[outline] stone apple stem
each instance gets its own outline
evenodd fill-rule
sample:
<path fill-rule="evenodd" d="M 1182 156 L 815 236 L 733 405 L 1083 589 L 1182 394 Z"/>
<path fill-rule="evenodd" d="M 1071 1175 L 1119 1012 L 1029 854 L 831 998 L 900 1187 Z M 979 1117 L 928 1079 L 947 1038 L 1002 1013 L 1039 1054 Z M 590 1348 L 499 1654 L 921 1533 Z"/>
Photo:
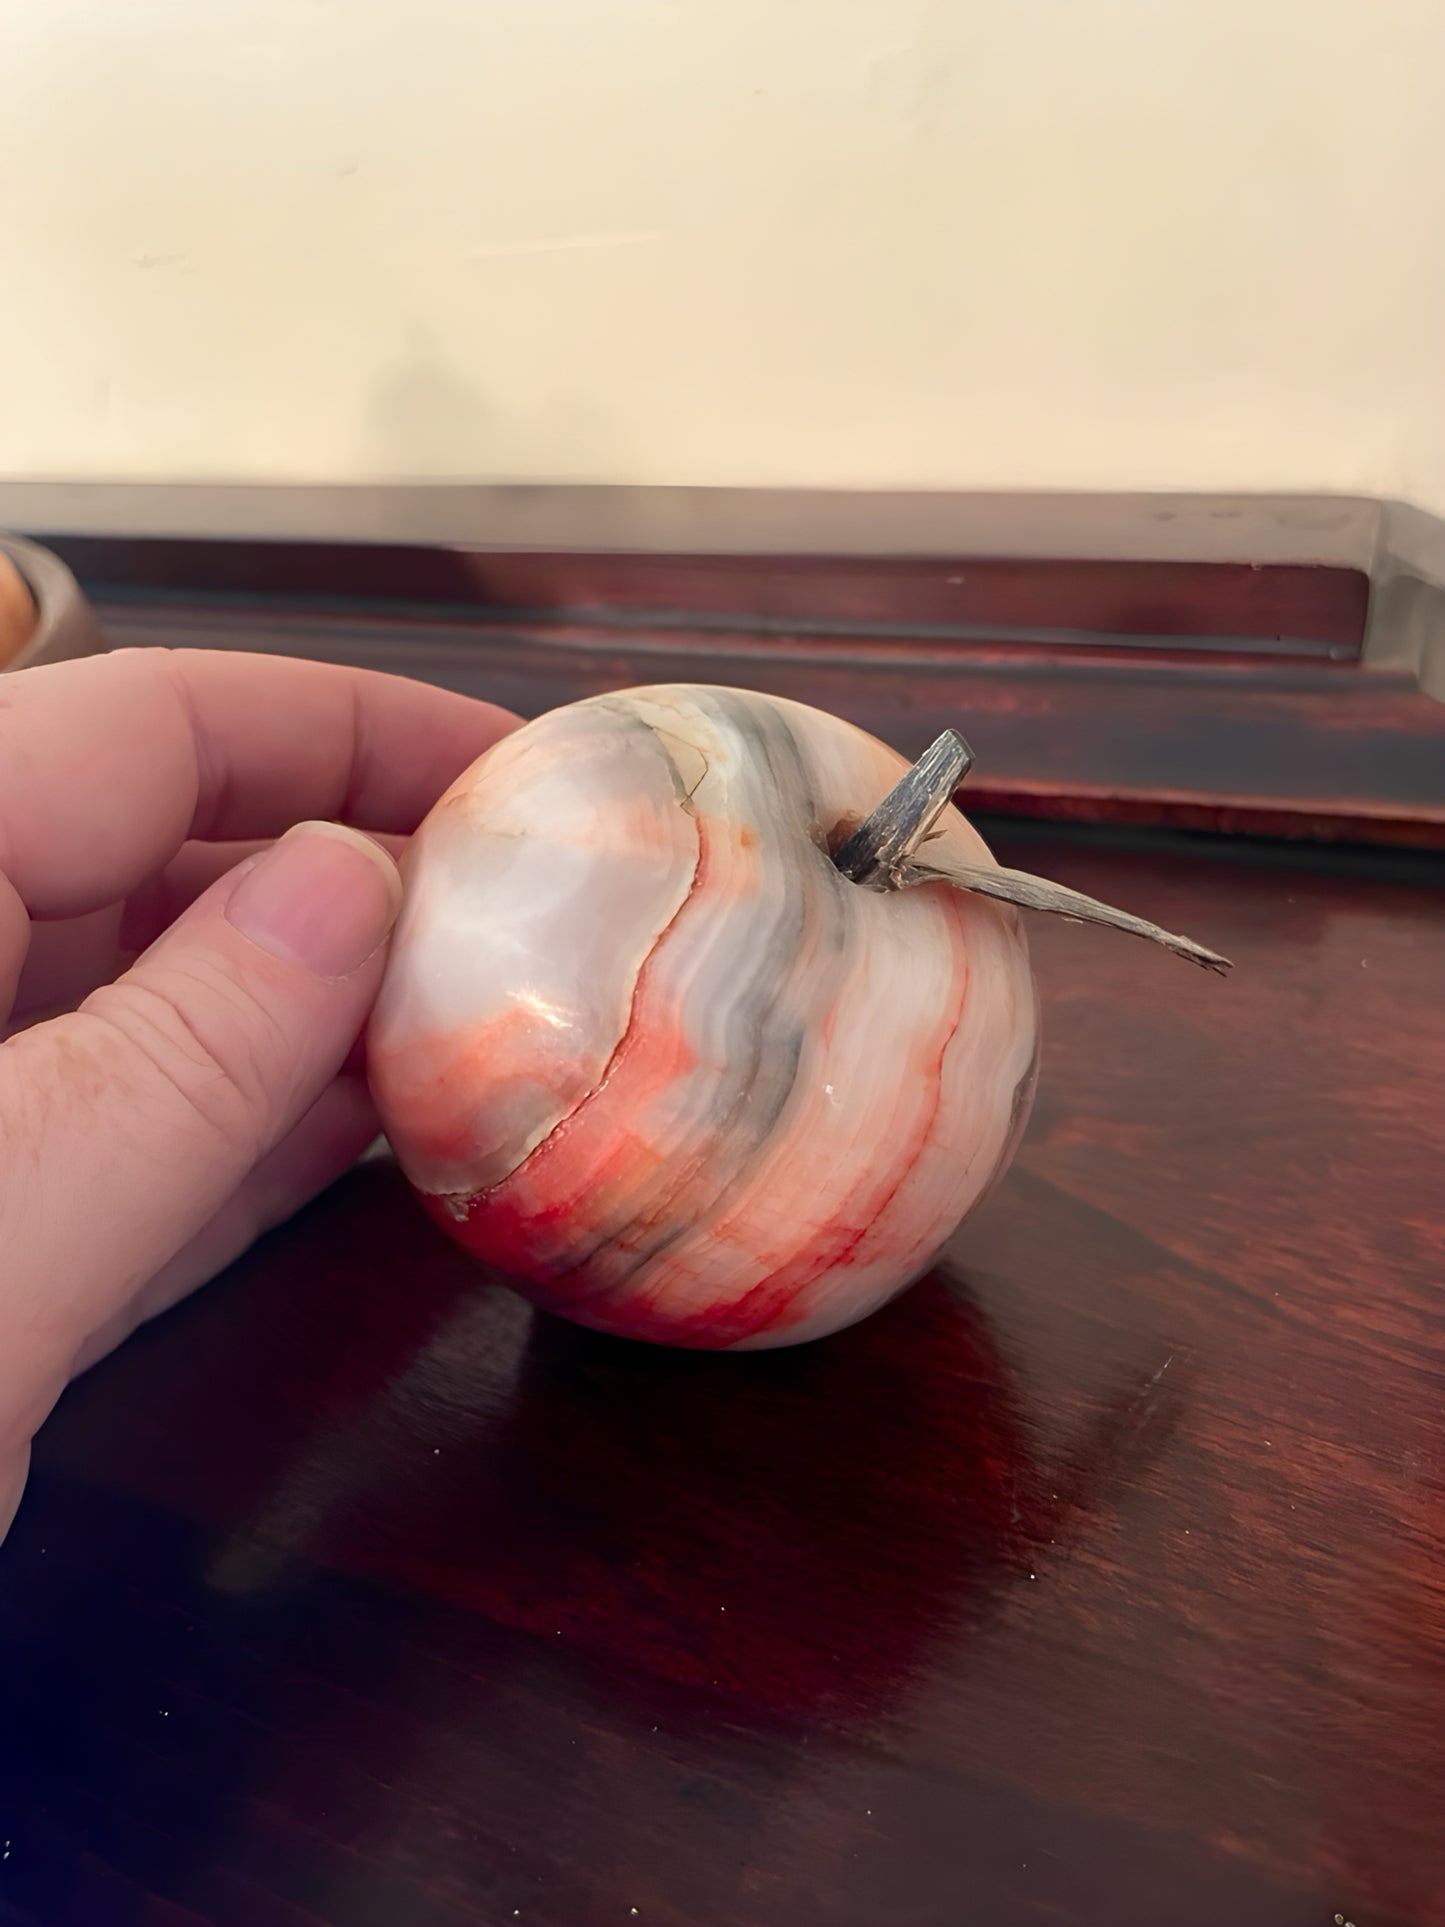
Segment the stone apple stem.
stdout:
<path fill-rule="evenodd" d="M 840 873 L 861 887 L 885 892 L 936 882 L 1008 902 L 1024 909 L 1052 913 L 1078 922 L 1092 922 L 1145 938 L 1202 967 L 1223 975 L 1231 966 L 1228 960 L 1195 942 L 1060 885 L 1012 869 L 965 864 L 944 849 L 928 849 L 936 823 L 974 762 L 973 752 L 959 732 L 950 729 L 939 736 L 865 820 L 835 852 L 833 860 Z"/>

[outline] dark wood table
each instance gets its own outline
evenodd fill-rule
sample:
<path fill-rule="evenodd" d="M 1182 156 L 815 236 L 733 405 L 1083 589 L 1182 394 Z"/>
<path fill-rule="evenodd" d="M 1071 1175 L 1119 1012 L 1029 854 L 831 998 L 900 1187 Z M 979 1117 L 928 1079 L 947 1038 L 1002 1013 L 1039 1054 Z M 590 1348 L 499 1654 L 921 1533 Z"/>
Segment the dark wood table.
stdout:
<path fill-rule="evenodd" d="M 428 1225 L 384 1160 L 363 1164 L 308 1213 L 73 1389 L 39 1443 L 32 1489 L 0 1563 L 0 1920 L 11 1926 L 523 1927 L 1057 1927 L 1434 1927 L 1445 1904 L 1445 859 L 1014 827 L 993 832 L 1001 856 L 1190 931 L 1236 959 L 1223 983 L 1122 938 L 1041 920 L 1032 929 L 1047 1026 L 1043 1082 L 1028 1139 L 1010 1176 L 927 1282 L 862 1327 L 796 1352 L 746 1357 L 675 1355 L 577 1332 L 486 1286 Z"/>

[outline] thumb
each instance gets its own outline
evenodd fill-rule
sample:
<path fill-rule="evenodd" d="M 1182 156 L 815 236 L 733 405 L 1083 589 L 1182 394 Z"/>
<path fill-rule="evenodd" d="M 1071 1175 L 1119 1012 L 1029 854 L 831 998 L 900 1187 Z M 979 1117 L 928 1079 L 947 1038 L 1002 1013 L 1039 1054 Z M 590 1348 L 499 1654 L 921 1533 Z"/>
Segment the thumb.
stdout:
<path fill-rule="evenodd" d="M 340 1067 L 369 1014 L 402 891 L 396 866 L 378 844 L 329 824 L 305 824 L 213 885 L 121 979 L 98 990 L 76 1012 L 13 1037 L 0 1055 L 0 1448 L 34 1429 L 60 1390 L 79 1346 L 213 1217 L 255 1165 L 305 1114 Z"/>

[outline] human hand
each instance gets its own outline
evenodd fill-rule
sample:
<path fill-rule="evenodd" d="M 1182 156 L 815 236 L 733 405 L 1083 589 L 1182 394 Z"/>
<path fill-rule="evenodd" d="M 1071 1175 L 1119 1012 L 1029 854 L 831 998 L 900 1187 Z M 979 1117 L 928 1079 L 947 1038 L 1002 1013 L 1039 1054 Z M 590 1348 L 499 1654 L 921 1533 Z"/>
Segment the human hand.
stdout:
<path fill-rule="evenodd" d="M 392 853 L 358 831 L 378 832 L 393 854 L 454 776 L 518 720 L 494 707 L 399 678 L 280 658 L 141 649 L 19 672 L 0 681 L 0 1536 L 9 1525 L 25 1478 L 30 1439 L 71 1377 L 224 1265 L 340 1174 L 378 1133 L 356 1048 L 377 991 L 401 888 Z"/>

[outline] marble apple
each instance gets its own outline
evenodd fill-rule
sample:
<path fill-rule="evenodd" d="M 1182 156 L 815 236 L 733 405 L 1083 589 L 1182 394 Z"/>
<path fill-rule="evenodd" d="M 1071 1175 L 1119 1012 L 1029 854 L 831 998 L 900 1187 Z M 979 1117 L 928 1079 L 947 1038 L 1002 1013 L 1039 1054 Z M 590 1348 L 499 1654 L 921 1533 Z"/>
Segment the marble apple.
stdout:
<path fill-rule="evenodd" d="M 1213 953 L 1050 883 L 1002 869 L 951 800 L 972 756 L 950 731 L 915 766 L 849 722 L 791 701 L 730 688 L 675 685 L 597 696 L 547 713 L 496 744 L 452 785 L 417 831 L 404 864 L 406 896 L 368 1038 L 368 1073 L 394 1154 L 428 1210 L 458 1242 L 539 1305 L 602 1331 L 682 1347 L 750 1349 L 807 1341 L 860 1319 L 916 1279 L 1009 1163 L 1028 1113 L 1038 1061 L 1038 1007 L 1020 908 L 1053 911 L 1145 935 L 1198 962 L 1223 968 Z"/>

